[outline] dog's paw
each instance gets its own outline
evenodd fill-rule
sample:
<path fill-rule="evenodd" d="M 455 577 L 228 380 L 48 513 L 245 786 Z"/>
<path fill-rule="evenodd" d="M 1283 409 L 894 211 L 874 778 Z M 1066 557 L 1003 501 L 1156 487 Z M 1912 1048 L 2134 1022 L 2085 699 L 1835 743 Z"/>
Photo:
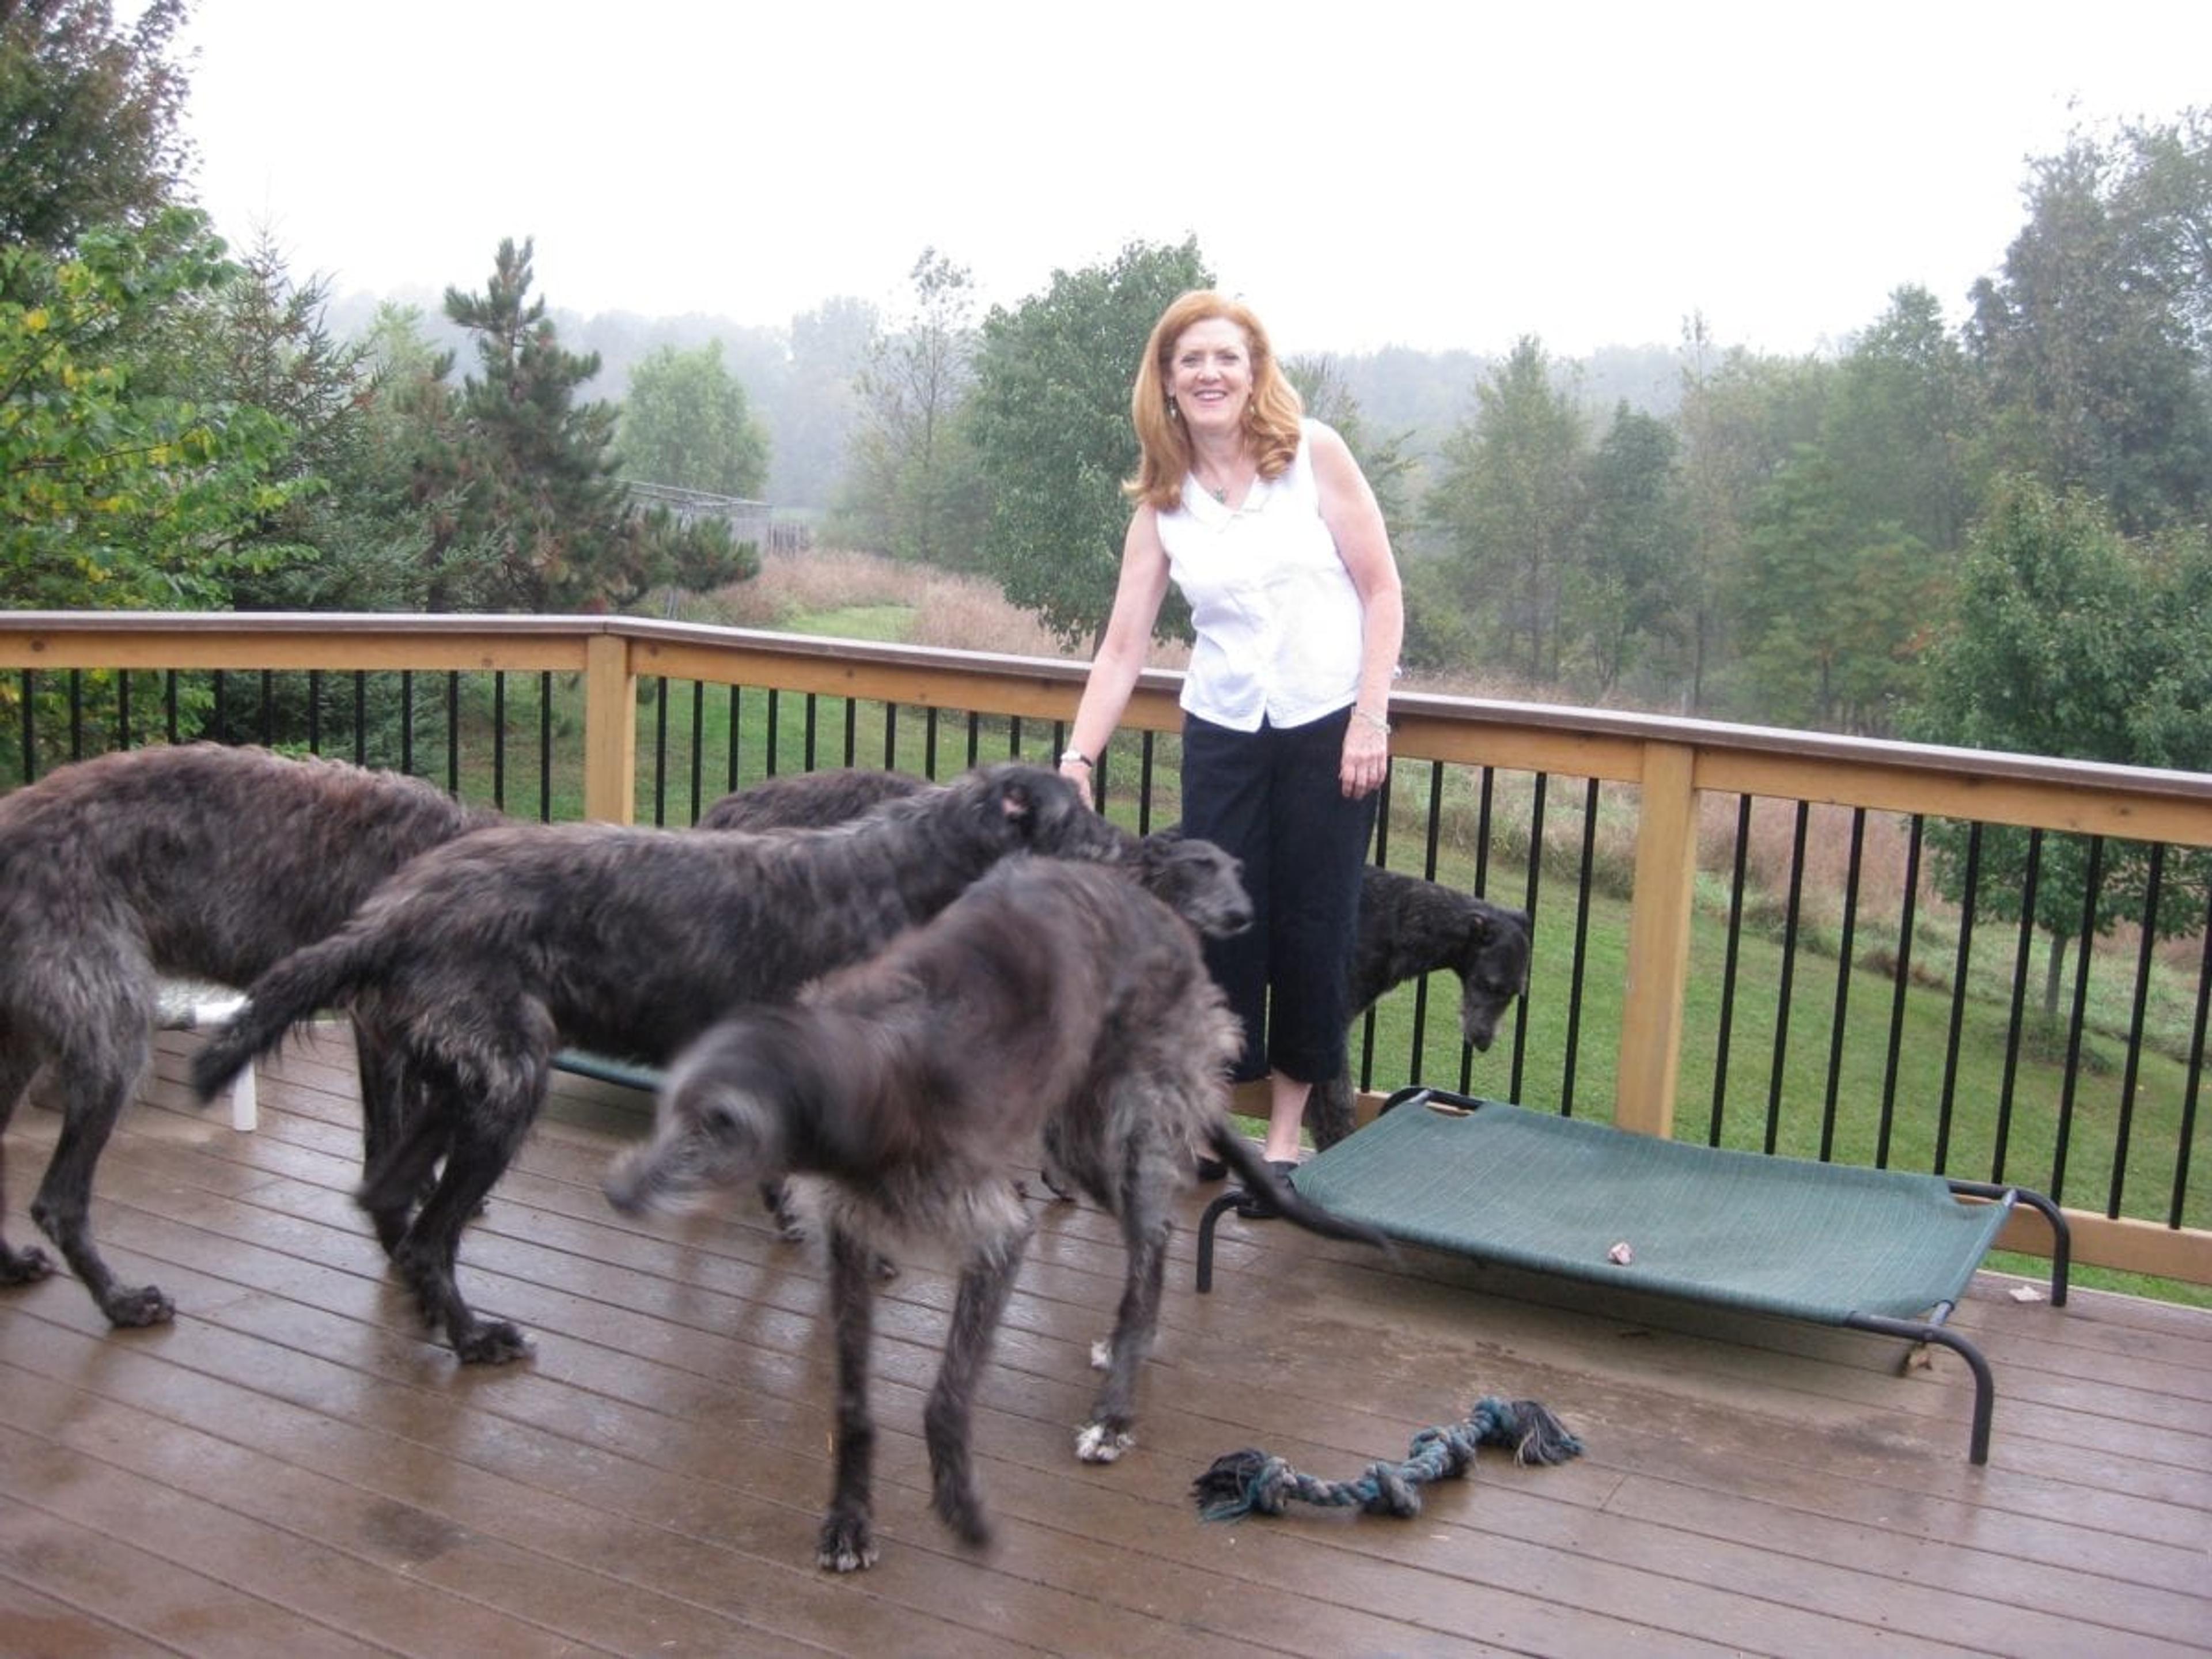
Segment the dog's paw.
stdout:
<path fill-rule="evenodd" d="M 843 1574 L 872 1567 L 879 1558 L 866 1517 L 830 1514 L 823 1523 L 817 1550 L 817 1565 L 825 1570 Z"/>
<path fill-rule="evenodd" d="M 456 1336 L 454 1345 L 456 1352 L 464 1364 L 501 1364 L 528 1355 L 533 1345 L 520 1328 L 507 1321 L 486 1321 Z"/>
<path fill-rule="evenodd" d="M 1076 1448 L 1079 1460 L 1085 1463 L 1103 1464 L 1114 1462 L 1136 1444 L 1134 1435 L 1126 1431 L 1115 1431 L 1100 1422 L 1085 1425 L 1077 1437 Z"/>
<path fill-rule="evenodd" d="M 42 1249 L 31 1246 L 17 1252 L 0 1244 L 0 1284 L 25 1284 L 40 1281 L 51 1276 L 55 1269 L 52 1259 Z"/>
<path fill-rule="evenodd" d="M 120 1328 L 139 1328 L 167 1322 L 173 1317 L 173 1304 L 158 1287 L 150 1285 L 140 1287 L 117 1287 L 101 1298 L 102 1310 L 112 1326 Z"/>

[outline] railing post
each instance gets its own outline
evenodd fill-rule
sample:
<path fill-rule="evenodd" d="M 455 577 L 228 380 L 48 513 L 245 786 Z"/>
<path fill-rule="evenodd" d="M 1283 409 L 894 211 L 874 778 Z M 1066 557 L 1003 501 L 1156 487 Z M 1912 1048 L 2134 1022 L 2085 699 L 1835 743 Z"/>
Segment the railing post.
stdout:
<path fill-rule="evenodd" d="M 1619 1065 L 1615 1122 L 1623 1128 L 1663 1136 L 1671 1135 L 1680 1066 L 1697 853 L 1697 793 L 1694 785 L 1695 750 L 1688 746 L 1653 743 L 1644 750 Z"/>
<path fill-rule="evenodd" d="M 635 675 L 631 664 L 629 642 L 617 634 L 599 634 L 586 641 L 585 687 L 585 812 L 588 818 L 627 824 L 634 820 L 636 753 Z"/>

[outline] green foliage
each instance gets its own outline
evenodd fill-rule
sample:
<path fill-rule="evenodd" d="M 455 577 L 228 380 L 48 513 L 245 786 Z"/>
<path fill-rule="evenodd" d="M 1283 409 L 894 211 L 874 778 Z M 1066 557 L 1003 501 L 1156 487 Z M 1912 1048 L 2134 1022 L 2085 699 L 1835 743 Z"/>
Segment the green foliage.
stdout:
<path fill-rule="evenodd" d="M 953 568 L 973 568 L 979 561 L 988 503 L 970 435 L 967 403 L 975 382 L 977 334 L 970 321 L 974 295 L 970 272 L 928 247 L 909 273 L 915 295 L 910 313 L 892 331 L 878 331 L 855 386 L 860 413 L 848 449 L 841 516 L 849 540 L 864 550 Z"/>
<path fill-rule="evenodd" d="M 974 438 L 992 509 L 984 544 L 986 565 L 1013 604 L 1036 615 L 1060 639 L 1072 645 L 1097 641 L 1110 611 L 1129 509 L 1121 486 L 1137 469 L 1138 450 L 1129 414 L 1130 389 L 1150 331 L 1166 306 L 1182 291 L 1212 285 L 1194 238 L 1172 248 L 1133 242 L 1109 264 L 1054 273 L 1046 291 L 1012 311 L 994 307 L 984 322 L 978 360 Z M 1187 624 L 1178 605 L 1163 605 L 1158 632 L 1169 638 Z"/>
<path fill-rule="evenodd" d="M 2169 127 L 2131 130 L 2110 141 L 2077 134 L 2062 153 L 2032 164 L 2029 222 L 2008 250 L 2000 276 L 1976 283 L 1970 339 L 1993 403 L 2000 459 L 2063 489 L 2087 489 L 2109 503 L 2117 525 L 2130 534 L 2200 520 L 2212 502 L 2212 378 L 2207 375 L 2205 319 L 2212 308 L 2212 267 L 2203 234 L 2212 219 L 2212 122 L 2196 112 Z"/>
<path fill-rule="evenodd" d="M 1936 595 L 1925 549 L 1893 524 L 1862 526 L 1851 518 L 1835 470 L 1821 450 L 1806 446 L 1790 459 L 1761 496 L 1744 542 L 1741 581 L 1735 589 L 1734 623 L 1746 657 L 1745 678 L 1771 722 L 1866 732 L 1887 732 L 1911 693 L 1917 641 Z"/>
<path fill-rule="evenodd" d="M 1586 468 L 1587 510 L 1575 559 L 1562 576 L 1562 605 L 1568 665 L 1600 698 L 1608 694 L 1656 644 L 1680 639 L 1674 597 L 1690 557 L 1686 509 L 1674 468 L 1678 443 L 1668 422 L 1631 409 L 1624 400 Z"/>
<path fill-rule="evenodd" d="M 1728 628 L 1734 588 L 1743 563 L 1743 541 L 1758 496 L 1796 445 L 1817 441 L 1826 380 L 1820 366 L 1761 356 L 1735 348 L 1711 362 L 1703 319 L 1694 318 L 1688 326 L 1685 345 L 1691 362 L 1684 373 L 1679 420 L 1683 497 L 1691 527 L 1691 559 L 1678 592 L 1683 656 L 1671 666 L 1692 711 L 1705 714 L 1720 702 L 1735 651 Z"/>
<path fill-rule="evenodd" d="M 1885 313 L 1855 339 L 1841 362 L 1823 415 L 1820 443 L 1842 496 L 1838 506 L 1856 534 L 1886 523 L 1939 556 L 1956 553 L 1976 513 L 1984 480 L 1981 397 L 1963 347 L 1945 325 L 1941 306 L 1925 289 L 1909 286 L 1894 290 Z"/>
<path fill-rule="evenodd" d="M 127 33 L 117 30 L 109 0 L 11 0 L 0 7 L 0 242 L 69 255 L 94 227 L 147 227 L 172 200 L 189 155 L 176 131 L 186 90 L 185 76 L 164 55 L 185 12 L 186 0 L 147 0 Z"/>
<path fill-rule="evenodd" d="M 259 406 L 164 386 L 164 328 L 221 296 L 236 272 L 198 213 L 171 208 L 141 229 L 88 229 L 75 256 L 57 258 L 21 245 L 0 247 L 0 603 L 12 608 L 173 609 L 220 603 L 232 578 L 258 568 L 266 556 L 246 533 L 259 519 L 284 507 L 292 489 L 271 477 L 289 442 L 284 422 Z"/>
<path fill-rule="evenodd" d="M 724 367 L 721 342 L 715 340 L 692 352 L 663 345 L 634 368 L 621 411 L 618 441 L 623 476 L 630 479 L 740 498 L 759 498 L 766 485 L 769 442 L 765 430 L 751 415 L 744 387 Z"/>
<path fill-rule="evenodd" d="M 1585 421 L 1570 390 L 1554 383 L 1552 363 L 1539 341 L 1524 336 L 1504 364 L 1476 386 L 1477 412 L 1445 441 L 1441 475 L 1425 505 L 1427 518 L 1448 544 L 1444 580 L 1461 605 L 1480 620 L 1496 665 L 1539 682 L 1555 678 L 1560 665 L 1560 581 L 1581 537 L 1587 505 L 1583 471 Z"/>
<path fill-rule="evenodd" d="M 2212 557 L 2200 535 L 2137 550 L 2116 532 L 2104 507 L 2078 491 L 2059 495 L 2033 479 L 2005 478 L 1969 544 L 1953 622 L 1929 653 L 1927 680 L 1911 734 L 1923 740 L 2081 759 L 2212 770 L 2212 721 L 2203 714 L 2212 679 L 2204 664 L 2212 653 Z M 2106 845 L 2094 908 L 2086 884 L 2090 848 L 2081 836 L 2046 836 L 2040 840 L 2034 919 L 2059 942 L 2135 920 L 2166 936 L 2202 927 L 2210 860 L 2191 852 L 2167 865 L 2156 915 L 2146 915 L 2147 848 L 2130 842 Z M 1976 849 L 1981 903 L 2001 917 L 2020 915 L 2031 842 L 2027 831 L 1988 825 Z M 1954 898 L 1965 890 L 1968 829 L 1948 823 L 1930 827 L 1939 883 Z"/>
<path fill-rule="evenodd" d="M 1412 434 L 1405 430 L 1381 434 L 1371 429 L 1360 404 L 1335 359 L 1322 356 L 1291 358 L 1283 363 L 1284 373 L 1299 393 L 1307 415 L 1335 430 L 1343 438 L 1376 496 L 1385 523 L 1395 538 L 1412 530 L 1414 516 L 1410 496 L 1416 462 L 1411 449 Z"/>
<path fill-rule="evenodd" d="M 447 317 L 474 334 L 481 375 L 465 378 L 458 400 L 458 440 L 426 453 L 424 496 L 440 506 L 425 551 L 431 571 L 426 607 L 562 612 L 634 606 L 656 587 L 675 584 L 711 586 L 741 579 L 754 567 L 718 520 L 684 525 L 665 512 L 637 513 L 614 474 L 615 409 L 605 402 L 577 403 L 576 393 L 599 370 L 597 356 L 572 354 L 562 348 L 542 300 L 530 301 L 532 245 L 505 239 L 498 248 L 491 279 L 482 295 L 447 290 Z"/>

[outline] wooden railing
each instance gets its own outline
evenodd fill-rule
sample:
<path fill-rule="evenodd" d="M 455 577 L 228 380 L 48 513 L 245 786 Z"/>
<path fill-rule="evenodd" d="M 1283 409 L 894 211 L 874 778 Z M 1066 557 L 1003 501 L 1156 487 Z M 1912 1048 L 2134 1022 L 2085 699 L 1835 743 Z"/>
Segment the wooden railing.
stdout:
<path fill-rule="evenodd" d="M 1701 799 L 1715 795 L 2033 828 L 2188 848 L 2212 848 L 2212 776 L 1874 741 L 1646 715 L 1405 692 L 1393 699 L 1394 793 L 1417 799 L 1421 777 L 1450 768 L 1585 781 L 1591 804 L 1610 785 L 1632 812 L 1632 856 L 1610 1115 L 1623 1127 L 1660 1135 L 1676 1132 L 1693 934 L 1697 932 Z M 561 675 L 581 687 L 583 810 L 588 816 L 629 822 L 638 798 L 640 679 L 755 689 L 867 702 L 895 709 L 986 714 L 1042 727 L 1025 752 L 1042 761 L 1059 745 L 1085 672 L 1082 663 L 872 644 L 639 619 L 400 616 L 0 613 L 0 709 L 22 703 L 77 671 L 292 671 Z M 2212 1284 L 2212 1230 L 2182 1223 L 2203 1048 L 2203 980 L 2173 1166 L 2173 1212 L 2162 1220 L 2069 1205 L 2078 1261 Z M 1127 787 L 1152 735 L 1177 731 L 1179 676 L 1156 671 L 1142 678 L 1103 775 L 1109 791 Z M 2008 1244 L 2033 1252 L 2042 1244 L 2024 1227 Z"/>

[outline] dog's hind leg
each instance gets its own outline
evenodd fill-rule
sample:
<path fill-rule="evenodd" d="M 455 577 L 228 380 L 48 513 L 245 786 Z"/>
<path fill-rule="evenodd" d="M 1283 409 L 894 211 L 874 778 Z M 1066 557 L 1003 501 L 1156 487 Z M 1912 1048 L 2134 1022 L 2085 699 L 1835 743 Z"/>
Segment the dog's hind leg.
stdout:
<path fill-rule="evenodd" d="M 479 1319 L 460 1294 L 456 1277 L 459 1245 L 463 1231 L 506 1168 L 533 1120 L 545 1085 L 547 1067 L 543 1058 L 514 1072 L 502 1091 L 488 1091 L 470 1108 L 459 1097 L 420 1106 L 444 1116 L 452 1127 L 444 1167 L 392 1254 L 393 1263 L 413 1291 L 427 1322 L 442 1328 L 460 1360 L 473 1364 L 502 1364 L 527 1353 L 530 1345 L 519 1327 L 502 1320 Z M 400 1193 L 406 1168 L 395 1158 L 384 1192 Z"/>
<path fill-rule="evenodd" d="M 400 1133 L 407 1114 L 408 1103 L 404 1096 L 406 1068 L 392 1046 L 356 1020 L 353 1029 L 362 1115 L 363 1171 L 374 1168 Z"/>
<path fill-rule="evenodd" d="M 453 1121 L 459 1113 L 442 1091 L 423 1086 L 410 1066 L 395 1058 L 389 1060 L 389 1074 L 405 1092 L 393 1097 L 404 1104 L 380 1147 L 366 1152 L 364 1178 L 356 1194 L 357 1203 L 370 1217 L 386 1256 L 396 1255 L 419 1204 L 433 1188 L 437 1164 L 447 1151 Z"/>
<path fill-rule="evenodd" d="M 1133 1445 L 1134 1401 L 1139 1370 L 1152 1347 L 1158 1316 L 1171 1219 L 1158 1198 L 1167 1175 L 1163 1170 L 1162 1179 L 1148 1182 L 1139 1176 L 1128 1181 L 1119 1210 L 1127 1255 L 1125 1286 L 1110 1341 L 1094 1350 L 1093 1361 L 1105 1370 L 1105 1379 L 1092 1408 L 1091 1420 L 1079 1431 L 1076 1451 L 1080 1461 L 1095 1463 L 1113 1462 Z"/>
<path fill-rule="evenodd" d="M 933 1506 L 938 1515 L 963 1542 L 977 1547 L 989 1543 L 990 1527 L 975 1482 L 970 1447 L 974 1398 L 1007 1304 L 1034 1223 L 1024 1212 L 1018 1224 L 989 1242 L 972 1257 L 962 1273 L 942 1364 L 925 1411 L 925 1431 L 933 1475 Z"/>
<path fill-rule="evenodd" d="M 52 1076 L 63 1103 L 63 1127 L 30 1213 L 34 1221 L 55 1244 L 113 1327 L 138 1328 L 167 1322 L 173 1315 L 173 1304 L 156 1285 L 120 1285 L 93 1243 L 88 1218 L 93 1173 L 108 1138 L 150 1054 L 150 1009 L 88 1022 L 78 1049 L 56 1055 Z"/>
<path fill-rule="evenodd" d="M 872 1566 L 878 1558 L 872 1531 L 872 1472 L 874 1430 L 869 1401 L 874 1250 L 833 1222 L 828 1237 L 837 1386 L 833 1494 L 818 1535 L 817 1564 L 827 1570 L 847 1573 Z"/>

